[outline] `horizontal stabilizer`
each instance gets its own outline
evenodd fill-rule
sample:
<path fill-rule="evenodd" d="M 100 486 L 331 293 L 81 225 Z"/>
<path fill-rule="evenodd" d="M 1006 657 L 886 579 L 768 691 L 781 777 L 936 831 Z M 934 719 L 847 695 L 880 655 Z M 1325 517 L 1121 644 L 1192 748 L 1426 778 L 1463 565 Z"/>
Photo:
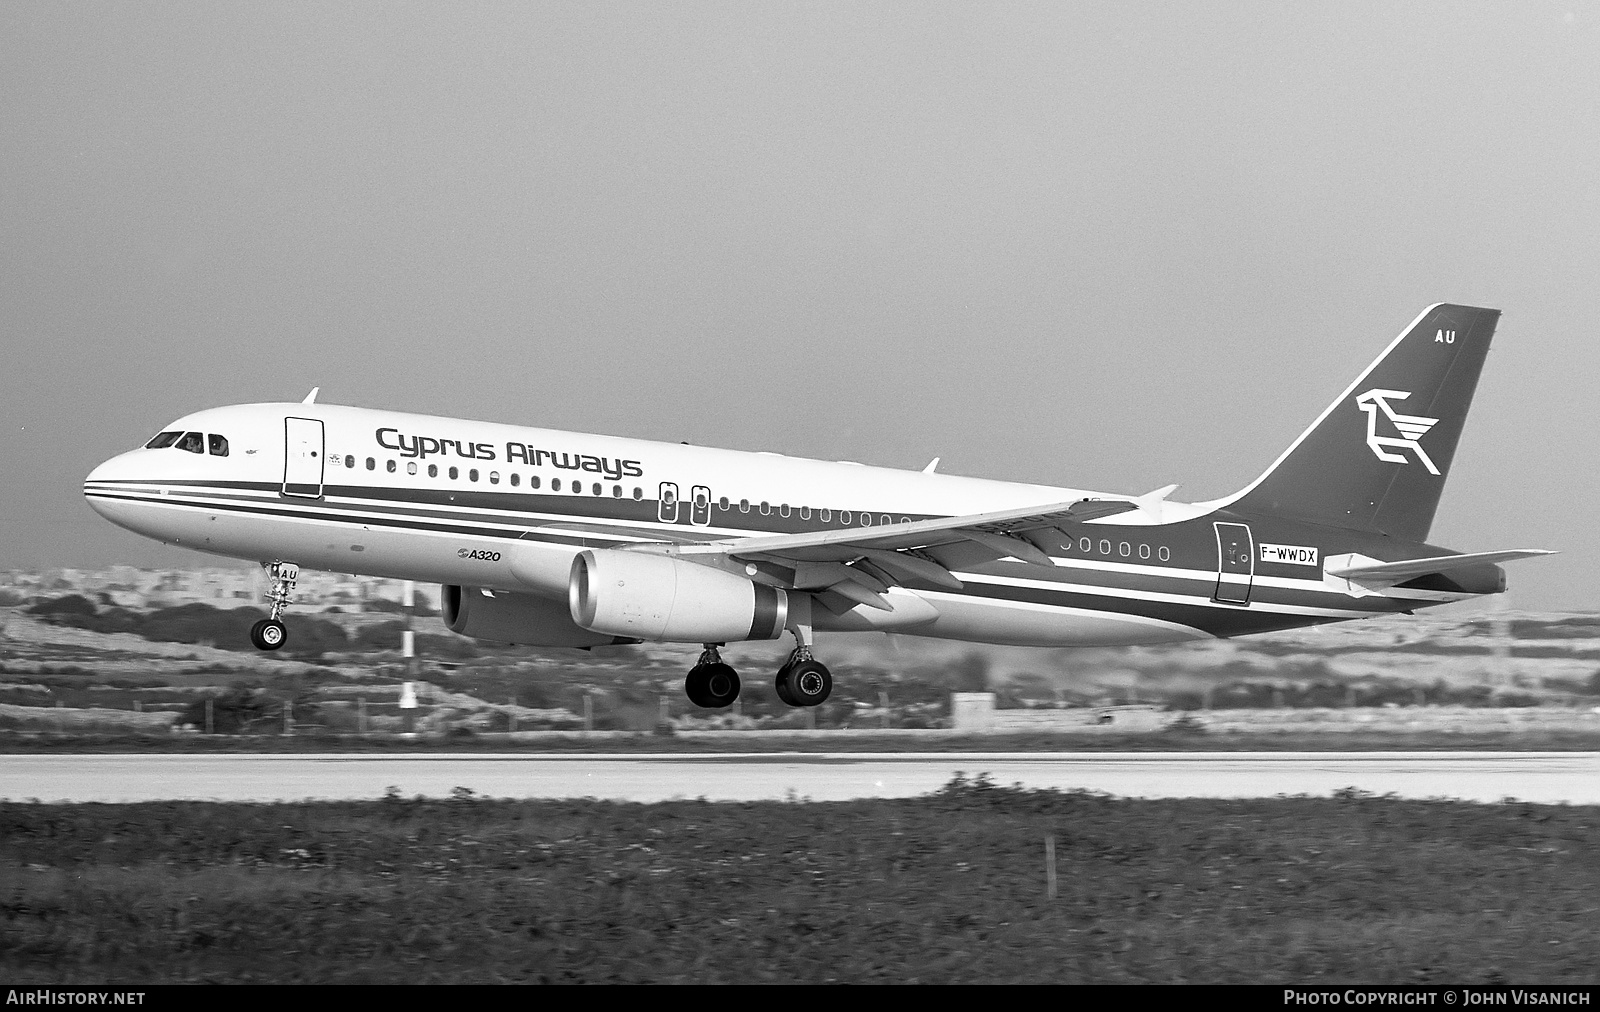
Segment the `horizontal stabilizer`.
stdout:
<path fill-rule="evenodd" d="M 1325 571 L 1330 576 L 1367 583 L 1399 583 L 1413 578 L 1469 566 L 1495 564 L 1525 558 L 1556 554 L 1546 550 L 1508 550 L 1502 551 L 1451 555 L 1384 563 L 1372 561 L 1354 562 L 1340 566 L 1330 565 Z"/>

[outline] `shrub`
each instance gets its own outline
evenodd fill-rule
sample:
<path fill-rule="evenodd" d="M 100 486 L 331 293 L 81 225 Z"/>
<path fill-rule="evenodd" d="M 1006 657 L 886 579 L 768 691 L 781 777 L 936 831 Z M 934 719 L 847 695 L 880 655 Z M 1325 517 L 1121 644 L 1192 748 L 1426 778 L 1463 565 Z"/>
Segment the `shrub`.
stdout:
<path fill-rule="evenodd" d="M 399 621 L 387 621 L 382 623 L 363 627 L 356 632 L 353 643 L 356 648 L 367 650 L 399 650 L 402 644 L 402 634 L 406 625 Z"/>
<path fill-rule="evenodd" d="M 40 602 L 25 610 L 30 614 L 45 616 L 63 616 L 67 615 L 92 616 L 98 612 L 93 602 L 79 594 L 70 594 Z"/>

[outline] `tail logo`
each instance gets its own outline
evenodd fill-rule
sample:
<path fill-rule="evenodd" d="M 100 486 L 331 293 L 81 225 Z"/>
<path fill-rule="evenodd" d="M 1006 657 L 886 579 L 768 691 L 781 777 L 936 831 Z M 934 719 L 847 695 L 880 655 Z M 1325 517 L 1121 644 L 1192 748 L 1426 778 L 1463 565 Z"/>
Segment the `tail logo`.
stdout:
<path fill-rule="evenodd" d="M 1397 413 L 1389 402 L 1405 400 L 1411 396 L 1411 392 L 1374 388 L 1356 396 L 1356 405 L 1368 415 L 1366 442 L 1376 457 L 1387 462 L 1410 463 L 1403 454 L 1385 449 L 1411 450 L 1430 473 L 1436 476 L 1440 473 L 1418 440 L 1438 423 L 1439 419 Z M 1399 437 L 1377 435 L 1379 411 L 1387 418 Z"/>

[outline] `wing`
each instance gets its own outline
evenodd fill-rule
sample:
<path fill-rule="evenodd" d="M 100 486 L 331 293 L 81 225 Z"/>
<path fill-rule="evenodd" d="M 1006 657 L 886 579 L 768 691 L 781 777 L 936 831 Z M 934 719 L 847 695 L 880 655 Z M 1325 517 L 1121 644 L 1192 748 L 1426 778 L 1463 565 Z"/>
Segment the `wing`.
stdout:
<path fill-rule="evenodd" d="M 1009 557 L 1044 566 L 1054 565 L 1046 549 L 1047 538 L 1060 539 L 1062 525 L 1107 517 L 1141 508 L 1139 500 L 1083 499 L 1079 501 L 865 528 L 829 530 L 790 535 L 752 537 L 670 546 L 639 546 L 636 550 L 663 551 L 692 558 L 718 556 L 754 564 L 767 579 L 793 589 L 811 591 L 828 610 L 840 613 L 858 604 L 886 611 L 894 609 L 883 596 L 890 586 L 920 584 L 957 591 L 963 587 L 951 568 Z"/>

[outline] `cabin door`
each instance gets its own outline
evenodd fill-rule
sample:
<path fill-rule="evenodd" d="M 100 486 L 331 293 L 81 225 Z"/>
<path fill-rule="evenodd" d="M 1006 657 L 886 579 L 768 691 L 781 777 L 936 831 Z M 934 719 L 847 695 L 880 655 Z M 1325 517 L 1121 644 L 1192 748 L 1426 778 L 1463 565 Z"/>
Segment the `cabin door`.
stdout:
<path fill-rule="evenodd" d="M 284 476 L 282 492 L 286 495 L 320 498 L 323 494 L 324 442 L 324 426 L 321 420 L 290 417 L 285 419 L 286 442 Z"/>
<path fill-rule="evenodd" d="M 1249 604 L 1253 578 L 1254 548 L 1250 528 L 1244 524 L 1218 522 L 1214 524 L 1218 546 L 1218 580 L 1213 598 L 1220 603 Z"/>

